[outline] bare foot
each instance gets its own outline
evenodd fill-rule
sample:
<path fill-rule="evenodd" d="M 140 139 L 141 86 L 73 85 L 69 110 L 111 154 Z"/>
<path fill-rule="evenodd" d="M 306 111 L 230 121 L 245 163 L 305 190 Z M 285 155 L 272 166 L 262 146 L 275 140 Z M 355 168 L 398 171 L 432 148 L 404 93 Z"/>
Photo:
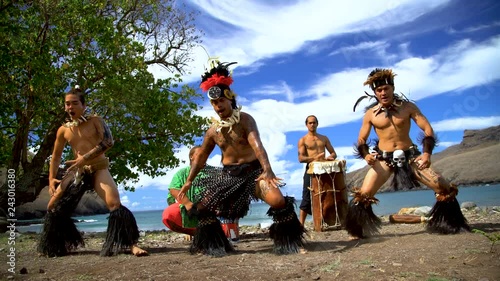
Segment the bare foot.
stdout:
<path fill-rule="evenodd" d="M 362 239 L 359 237 L 350 235 L 349 237 L 349 241 L 353 241 L 360 240 Z"/>
<path fill-rule="evenodd" d="M 132 245 L 131 248 L 131 250 L 132 254 L 138 257 L 143 256 L 148 256 L 149 254 L 148 252 L 140 248 L 136 245 Z"/>
<path fill-rule="evenodd" d="M 302 248 L 300 248 L 299 251 L 300 254 L 307 254 L 308 251 L 306 249 Z"/>

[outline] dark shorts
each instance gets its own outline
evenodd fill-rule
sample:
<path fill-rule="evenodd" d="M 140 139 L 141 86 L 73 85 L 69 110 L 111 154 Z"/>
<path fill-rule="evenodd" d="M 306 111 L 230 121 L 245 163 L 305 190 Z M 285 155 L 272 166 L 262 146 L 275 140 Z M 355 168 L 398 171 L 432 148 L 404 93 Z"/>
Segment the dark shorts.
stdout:
<path fill-rule="evenodd" d="M 309 188 L 311 184 L 311 177 L 307 172 L 309 165 L 306 165 L 306 171 L 304 172 L 303 181 L 303 185 L 302 200 L 300 205 L 299 208 L 305 212 L 310 215 L 312 215 L 311 194 Z"/>

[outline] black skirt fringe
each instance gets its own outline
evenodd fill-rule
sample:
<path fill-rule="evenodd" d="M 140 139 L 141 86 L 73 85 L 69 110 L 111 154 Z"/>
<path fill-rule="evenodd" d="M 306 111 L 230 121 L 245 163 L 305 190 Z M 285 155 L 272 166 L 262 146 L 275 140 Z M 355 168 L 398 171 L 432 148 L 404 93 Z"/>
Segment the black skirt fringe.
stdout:
<path fill-rule="evenodd" d="M 49 257 L 53 257 L 64 256 L 79 246 L 84 247 L 85 245 L 82 235 L 78 230 L 73 220 L 69 215 L 53 212 L 48 212 L 45 217 L 42 231 L 37 249 L 39 253 L 43 254 Z"/>
<path fill-rule="evenodd" d="M 214 214 L 208 214 L 205 212 L 199 216 L 199 222 L 194 236 L 192 242 L 190 249 L 191 254 L 201 253 L 209 256 L 216 257 L 220 257 L 226 255 L 226 253 L 234 251 L 234 249 L 227 238 L 225 234 L 219 221 Z"/>
<path fill-rule="evenodd" d="M 437 201 L 428 215 L 431 217 L 427 225 L 427 231 L 431 233 L 446 234 L 456 234 L 462 231 L 470 231 L 470 228 L 460 208 L 460 206 L 456 198 L 454 196 L 452 199 L 445 201 Z"/>
<path fill-rule="evenodd" d="M 418 180 L 414 174 L 410 165 L 411 161 L 422 153 L 417 149 L 415 145 L 404 151 L 406 161 L 402 163 L 402 167 L 398 167 L 397 163 L 393 162 L 393 156 L 394 152 L 385 152 L 378 148 L 378 140 L 377 145 L 373 148 L 379 155 L 378 159 L 383 161 L 392 169 L 394 173 L 393 178 L 391 183 L 391 187 L 394 191 L 398 191 L 401 188 L 411 189 L 420 187 L 421 186 Z"/>
<path fill-rule="evenodd" d="M 305 243 L 304 238 L 305 229 L 300 223 L 295 212 L 295 199 L 292 197 L 285 197 L 286 204 L 284 208 L 280 209 L 270 208 L 267 213 L 268 216 L 272 216 L 274 222 L 270 227 L 269 233 L 274 242 L 273 252 L 278 255 L 298 253 Z"/>
<path fill-rule="evenodd" d="M 403 167 L 397 167 L 397 166 L 393 168 L 394 173 L 392 182 L 391 183 L 391 187 L 394 191 L 398 191 L 401 188 L 406 188 L 410 190 L 414 188 L 416 188 L 420 187 L 420 183 L 419 182 L 414 175 L 410 166 L 408 162 L 407 162 L 405 163 L 404 163 Z"/>
<path fill-rule="evenodd" d="M 107 234 L 106 239 L 100 254 L 102 256 L 112 256 L 117 254 L 121 250 L 129 248 L 138 242 L 139 236 L 139 230 L 134 216 L 131 211 L 122 205 L 120 207 L 110 212 L 108 220 Z"/>
<path fill-rule="evenodd" d="M 378 233 L 381 227 L 381 219 L 374 214 L 371 204 L 365 204 L 362 202 L 354 202 L 354 197 L 349 204 L 349 208 L 346 219 L 346 229 L 350 235 L 359 238 L 365 238 L 374 235 Z"/>
<path fill-rule="evenodd" d="M 85 174 L 82 179 L 77 185 L 73 182 L 67 186 L 62 197 L 56 204 L 53 210 L 45 214 L 44 223 L 37 248 L 38 252 L 49 257 L 64 256 L 79 246 L 84 247 L 84 241 L 82 235 L 78 230 L 71 216 L 76 208 L 84 193 L 92 189 L 92 175 Z"/>

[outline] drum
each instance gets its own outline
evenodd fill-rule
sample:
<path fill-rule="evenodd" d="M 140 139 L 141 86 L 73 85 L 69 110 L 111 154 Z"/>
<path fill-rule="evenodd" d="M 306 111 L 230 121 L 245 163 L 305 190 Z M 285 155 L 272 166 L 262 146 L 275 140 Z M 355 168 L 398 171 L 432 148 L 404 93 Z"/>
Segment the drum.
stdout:
<path fill-rule="evenodd" d="M 348 209 L 348 197 L 345 183 L 346 169 L 346 160 L 333 160 L 335 161 L 315 162 L 311 162 L 307 171 L 311 176 L 311 181 L 310 185 L 313 222 L 315 231 L 320 232 L 330 227 L 340 228 L 345 226 L 345 220 Z"/>

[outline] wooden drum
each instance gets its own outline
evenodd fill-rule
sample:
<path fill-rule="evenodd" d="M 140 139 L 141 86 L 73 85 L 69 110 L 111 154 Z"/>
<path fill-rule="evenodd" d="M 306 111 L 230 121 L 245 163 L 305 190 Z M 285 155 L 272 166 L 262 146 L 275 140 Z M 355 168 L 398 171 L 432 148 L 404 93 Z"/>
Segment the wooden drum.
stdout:
<path fill-rule="evenodd" d="M 320 232 L 330 227 L 340 228 L 345 226 L 345 220 L 348 209 L 348 197 L 345 182 L 346 164 L 346 160 L 333 160 L 335 161 L 315 162 L 311 162 L 307 171 L 311 176 L 311 196 L 313 223 L 315 231 Z"/>

